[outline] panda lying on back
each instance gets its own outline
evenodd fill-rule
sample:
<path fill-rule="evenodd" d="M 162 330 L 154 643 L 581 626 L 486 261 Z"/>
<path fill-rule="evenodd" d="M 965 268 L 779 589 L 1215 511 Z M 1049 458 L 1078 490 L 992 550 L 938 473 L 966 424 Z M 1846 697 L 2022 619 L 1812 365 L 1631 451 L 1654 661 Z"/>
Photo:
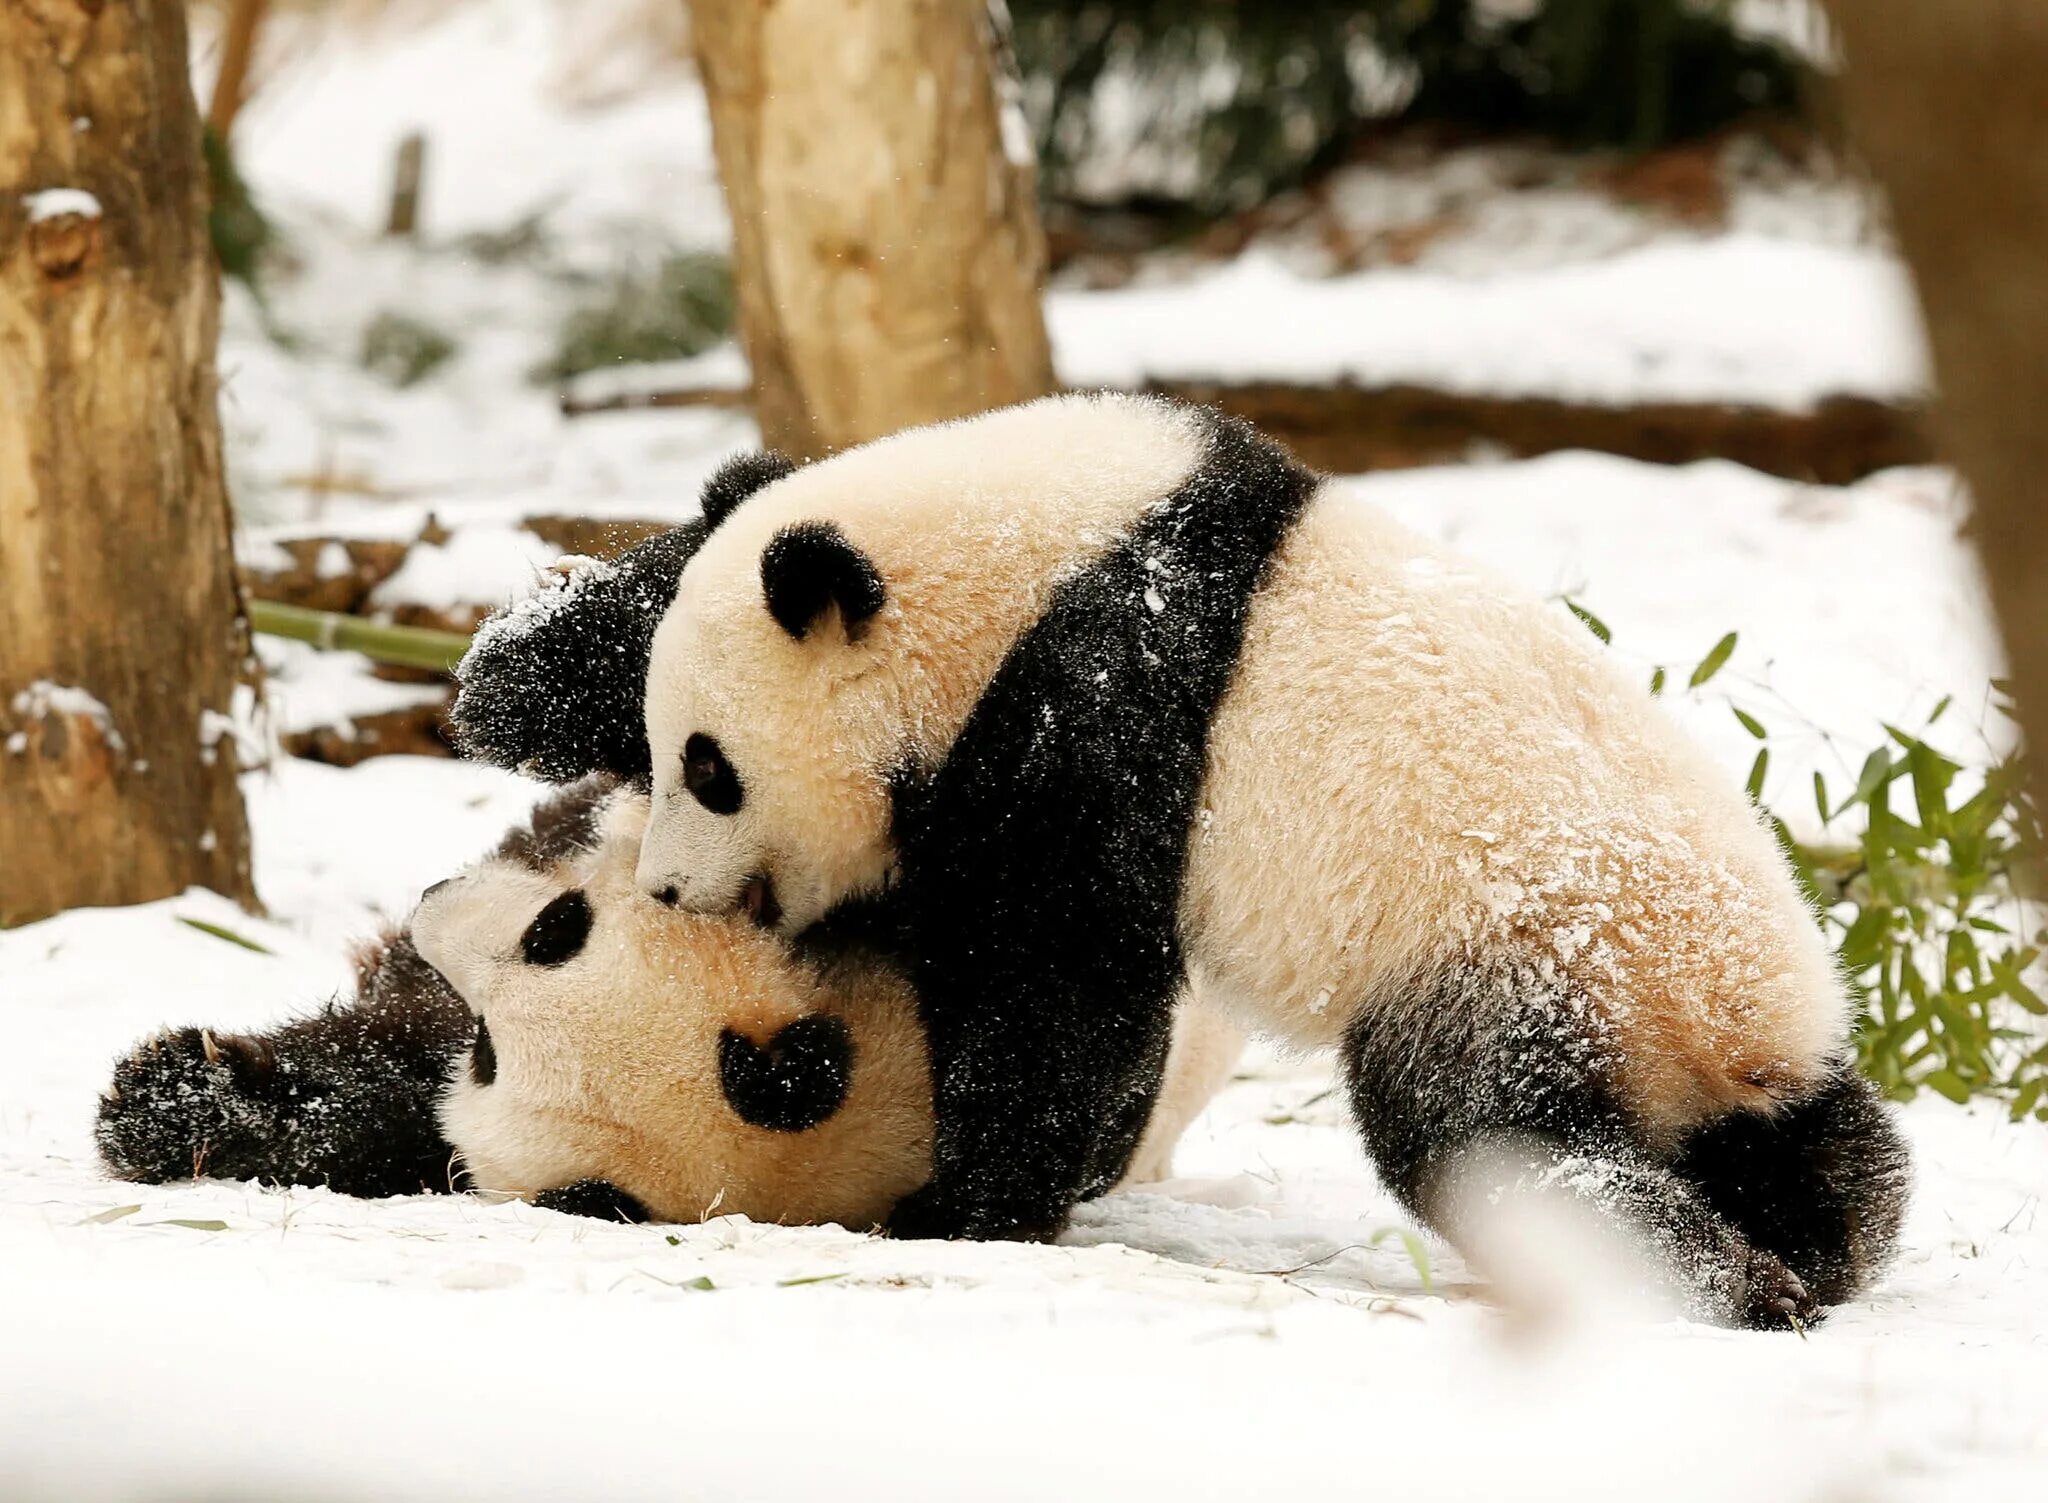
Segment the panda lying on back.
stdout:
<path fill-rule="evenodd" d="M 1360 1128 L 1383 1178 L 1424 1219 L 1457 1237 L 1456 1171 L 1481 1141 L 1514 1145 L 1508 1181 L 1555 1183 L 1628 1224 L 1660 1253 L 1694 1312 L 1719 1321 L 1781 1326 L 1864 1289 L 1892 1252 L 1909 1174 L 1900 1133 L 1848 1059 L 1846 1002 L 1824 944 L 1770 837 L 1738 791 L 1559 613 L 1442 554 L 1324 483 L 1244 425 L 1162 402 L 1077 396 L 905 433 L 798 471 L 759 461 L 750 497 L 726 480 L 650 646 L 645 712 L 655 804 L 639 867 L 645 890 L 689 910 L 748 910 L 795 933 L 850 897 L 890 890 L 909 915 L 909 950 L 933 1056 L 937 1134 L 933 1179 L 896 1211 L 899 1233 L 980 1237 L 1053 1235 L 1081 1192 L 1096 1136 L 1155 1061 L 1183 984 L 1287 1041 L 1338 1049 Z"/>
<path fill-rule="evenodd" d="M 922 1028 L 904 972 L 886 953 L 887 937 L 846 922 L 811 933 L 797 949 L 741 920 L 674 913 L 649 901 L 631 881 L 646 802 L 598 777 L 556 794 L 490 858 L 427 891 L 407 928 L 369 953 L 356 1001 L 258 1036 L 185 1029 L 145 1043 L 117 1067 L 95 1133 L 109 1171 L 145 1183 L 210 1174 L 382 1195 L 464 1188 L 528 1198 L 552 1209 L 630 1220 L 695 1220 L 713 1211 L 768 1221 L 873 1226 L 930 1174 L 931 1087 Z M 1242 1039 L 1221 1016 L 1191 1009 L 1180 1023 L 1159 1095 L 1129 1101 L 1090 1189 L 1165 1177 L 1179 1135 L 1230 1073 Z"/>

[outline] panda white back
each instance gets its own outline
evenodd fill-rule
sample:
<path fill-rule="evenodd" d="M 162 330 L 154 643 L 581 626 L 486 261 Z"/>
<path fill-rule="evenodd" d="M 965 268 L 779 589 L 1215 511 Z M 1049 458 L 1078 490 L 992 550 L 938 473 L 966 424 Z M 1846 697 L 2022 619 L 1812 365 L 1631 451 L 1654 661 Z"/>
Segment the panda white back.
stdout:
<path fill-rule="evenodd" d="M 1824 942 L 1756 811 L 1563 611 L 1443 553 L 1360 502 L 1327 487 L 1289 535 L 1251 604 L 1238 670 L 1211 726 L 1201 808 L 1182 899 L 1182 933 L 1202 989 L 1303 1045 L 1335 1045 L 1355 1026 L 1413 1028 L 1403 1010 L 1439 1005 L 1429 980 L 1489 949 L 1554 974 L 1562 991 L 1613 1031 L 1626 1093 L 1645 1127 L 1672 1135 L 1719 1111 L 1801 1094 L 1827 1073 L 1846 1030 L 1845 1002 Z"/>

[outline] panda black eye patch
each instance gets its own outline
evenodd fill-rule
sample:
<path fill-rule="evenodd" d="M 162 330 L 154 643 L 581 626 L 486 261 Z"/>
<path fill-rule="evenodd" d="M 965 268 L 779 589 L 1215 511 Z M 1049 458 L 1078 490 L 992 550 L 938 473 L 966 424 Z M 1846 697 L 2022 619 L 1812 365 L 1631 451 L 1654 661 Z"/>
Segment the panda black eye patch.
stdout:
<path fill-rule="evenodd" d="M 588 938 L 592 924 L 592 911 L 582 890 L 573 890 L 562 894 L 547 904 L 531 922 L 521 938 L 521 953 L 527 963 L 538 966 L 557 966 L 565 963 L 581 952 Z"/>
<path fill-rule="evenodd" d="M 700 732 L 688 736 L 683 753 L 683 786 L 709 812 L 719 815 L 737 814 L 743 802 L 744 795 L 741 783 L 715 739 Z"/>

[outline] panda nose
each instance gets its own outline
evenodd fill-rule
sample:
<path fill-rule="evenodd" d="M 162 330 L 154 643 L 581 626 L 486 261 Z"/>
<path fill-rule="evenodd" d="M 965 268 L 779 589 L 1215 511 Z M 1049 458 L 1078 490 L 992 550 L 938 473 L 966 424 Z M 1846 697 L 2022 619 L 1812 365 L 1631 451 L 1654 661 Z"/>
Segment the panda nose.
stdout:
<path fill-rule="evenodd" d="M 663 887 L 652 894 L 655 900 L 666 906 L 673 908 L 679 905 L 679 892 L 675 885 L 671 884 Z"/>

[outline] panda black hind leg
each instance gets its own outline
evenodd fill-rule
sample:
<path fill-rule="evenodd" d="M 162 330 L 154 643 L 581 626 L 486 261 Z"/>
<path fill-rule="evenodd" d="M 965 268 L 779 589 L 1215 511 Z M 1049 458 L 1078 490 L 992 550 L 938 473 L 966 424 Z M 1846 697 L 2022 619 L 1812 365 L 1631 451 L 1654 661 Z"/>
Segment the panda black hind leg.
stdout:
<path fill-rule="evenodd" d="M 1367 1009 L 1345 1037 L 1342 1063 L 1354 1113 L 1382 1180 L 1420 1220 L 1458 1244 L 1464 1208 L 1499 1192 L 1547 1191 L 1571 1196 L 1599 1217 L 1616 1221 L 1655 1258 L 1689 1315 L 1718 1323 L 1780 1329 L 1818 1317 L 1819 1303 L 1797 1275 L 1771 1252 L 1749 1241 L 1700 1188 L 1647 1149 L 1622 1106 L 1602 1028 L 1564 987 L 1528 966 L 1507 962 L 1442 970 Z"/>
<path fill-rule="evenodd" d="M 1895 1250 L 1910 1184 L 1910 1150 L 1890 1111 L 1873 1085 L 1845 1061 L 1816 1092 L 1771 1114 L 1738 1112 L 1700 1129 L 1685 1143 L 1672 1167 L 1700 1189 L 1709 1203 L 1753 1244 L 1774 1254 L 1796 1273 L 1820 1303 L 1832 1306 L 1854 1297 L 1875 1282 Z"/>

